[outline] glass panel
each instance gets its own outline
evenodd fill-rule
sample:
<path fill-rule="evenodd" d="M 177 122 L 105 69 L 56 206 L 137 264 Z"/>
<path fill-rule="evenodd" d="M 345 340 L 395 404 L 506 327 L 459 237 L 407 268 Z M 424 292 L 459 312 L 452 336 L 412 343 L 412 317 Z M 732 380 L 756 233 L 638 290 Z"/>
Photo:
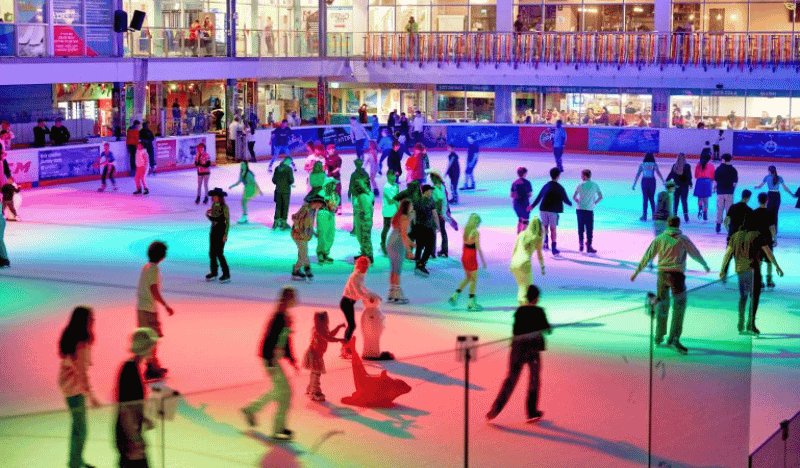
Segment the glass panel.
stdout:
<path fill-rule="evenodd" d="M 435 5 L 431 8 L 433 23 L 432 31 L 465 31 L 467 22 L 468 9 L 467 6 L 453 6 Z"/>
<path fill-rule="evenodd" d="M 688 30 L 697 31 L 701 30 L 702 24 L 701 5 L 694 3 L 675 3 L 673 7 L 672 26 L 674 31 L 684 31 Z"/>
<path fill-rule="evenodd" d="M 545 24 L 544 22 L 545 31 L 564 32 L 571 32 L 578 31 L 579 29 L 582 7 L 573 5 L 547 5 L 545 8 Z"/>
<path fill-rule="evenodd" d="M 745 128 L 745 97 L 724 97 L 708 96 L 703 98 L 703 116 L 713 122 L 714 128 L 740 130 Z"/>
<path fill-rule="evenodd" d="M 395 4 L 395 0 L 370 0 L 369 3 L 370 6 L 376 5 L 381 6 L 394 6 Z"/>
<path fill-rule="evenodd" d="M 746 101 L 747 117 L 747 128 L 751 130 L 784 131 L 789 131 L 789 121 L 788 117 L 790 112 L 790 98 L 786 97 L 748 97 Z"/>
<path fill-rule="evenodd" d="M 701 114 L 701 96 L 671 96 L 670 101 L 671 111 L 670 128 L 691 128 L 694 124 L 694 116 Z"/>
<path fill-rule="evenodd" d="M 795 23 L 800 21 L 800 17 L 797 13 L 800 9 L 797 4 L 771 3 L 753 3 L 749 5 L 749 31 L 754 32 L 781 31 L 792 32 L 796 27 Z M 795 6 L 794 10 L 787 8 L 787 4 Z"/>
<path fill-rule="evenodd" d="M 482 5 L 478 6 L 470 6 L 470 31 L 486 31 L 491 32 L 495 30 L 496 26 L 496 6 L 490 5 Z"/>
<path fill-rule="evenodd" d="M 513 110 L 513 114 L 517 123 L 540 123 L 542 120 L 538 112 L 539 98 L 539 93 L 512 93 Z"/>
<path fill-rule="evenodd" d="M 711 32 L 746 31 L 747 27 L 748 5 L 745 3 L 721 4 L 706 5 L 704 9 L 704 18 L 705 30 Z"/>
<path fill-rule="evenodd" d="M 494 122 L 494 92 L 467 92 L 466 94 L 467 114 L 473 117 L 470 120 L 477 122 Z"/>
<path fill-rule="evenodd" d="M 589 94 L 585 93 L 581 96 L 583 101 L 582 106 L 585 110 L 585 115 L 582 117 L 589 117 L 587 123 L 593 120 L 595 125 L 612 126 L 619 125 L 621 108 L 620 103 L 620 95 L 614 94 Z"/>
<path fill-rule="evenodd" d="M 543 7 L 540 5 L 519 5 L 517 8 L 517 14 L 523 23 L 523 31 L 542 31 L 542 17 Z"/>
<path fill-rule="evenodd" d="M 645 127 L 651 126 L 652 102 L 652 95 L 622 94 L 621 98 L 623 105 L 623 118 L 626 126 Z"/>
<path fill-rule="evenodd" d="M 623 30 L 623 5 L 605 5 L 590 5 L 582 7 L 584 26 L 581 30 L 588 31 L 602 31 L 607 32 Z"/>
<path fill-rule="evenodd" d="M 625 31 L 633 31 L 648 32 L 654 30 L 654 5 L 650 4 L 625 4 Z"/>
<path fill-rule="evenodd" d="M 791 100 L 791 125 L 792 131 L 800 131 L 800 97 L 792 97 Z"/>
<path fill-rule="evenodd" d="M 467 114 L 465 110 L 465 96 L 463 91 L 440 91 L 438 94 L 438 101 L 437 105 L 439 120 L 441 122 L 457 122 L 461 121 L 472 120 Z"/>
<path fill-rule="evenodd" d="M 430 6 L 421 6 L 403 5 L 397 8 L 397 31 L 405 31 L 409 23 L 410 25 L 410 18 L 414 17 L 414 22 L 418 24 L 418 29 L 420 32 L 425 31 L 430 31 Z"/>
<path fill-rule="evenodd" d="M 388 32 L 395 31 L 394 19 L 395 7 L 369 7 L 369 31 L 382 32 Z"/>

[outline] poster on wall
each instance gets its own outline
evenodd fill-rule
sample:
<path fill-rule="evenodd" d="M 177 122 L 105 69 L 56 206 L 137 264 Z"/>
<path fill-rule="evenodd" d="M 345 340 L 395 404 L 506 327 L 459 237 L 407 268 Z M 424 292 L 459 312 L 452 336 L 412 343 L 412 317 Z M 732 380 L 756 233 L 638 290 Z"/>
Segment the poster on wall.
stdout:
<path fill-rule="evenodd" d="M 733 139 L 733 156 L 761 157 L 770 158 L 797 158 L 800 153 L 800 134 L 794 133 L 762 132 L 734 132 Z"/>
<path fill-rule="evenodd" d="M 547 152 L 552 151 L 552 131 L 554 127 L 549 126 L 545 127 L 541 126 L 519 126 L 520 134 L 520 148 L 529 149 L 535 151 L 543 151 Z M 565 145 L 566 151 L 586 151 L 588 148 L 588 129 L 582 128 L 564 127 L 567 134 Z"/>
<path fill-rule="evenodd" d="M 101 174 L 97 165 L 100 153 L 100 145 L 94 146 L 61 147 L 57 149 L 41 150 L 38 153 L 39 165 L 39 179 L 43 181 L 75 177 L 80 177 Z"/>
<path fill-rule="evenodd" d="M 656 154 L 659 150 L 659 131 L 652 129 L 620 129 L 598 128 L 590 128 L 588 148 L 591 151 L 598 151 L 644 153 L 651 152 Z"/>
<path fill-rule="evenodd" d="M 38 150 L 15 150 L 9 152 L 7 157 L 10 171 L 16 182 L 22 184 L 39 182 L 39 161 Z"/>
<path fill-rule="evenodd" d="M 206 143 L 206 136 L 198 136 L 200 137 L 182 138 L 177 141 L 176 163 L 178 167 L 189 167 L 194 166 L 194 162 L 197 151 L 197 146 L 201 143 Z"/>
<path fill-rule="evenodd" d="M 44 25 L 44 19 L 47 15 L 47 0 L 17 0 L 17 54 L 21 57 L 40 57 L 46 55 L 46 25 Z"/>
<path fill-rule="evenodd" d="M 97 56 L 111 56 L 115 55 L 114 44 L 113 20 L 113 7 L 112 0 L 93 0 L 85 2 L 85 11 L 87 27 L 86 29 L 85 38 L 87 49 L 92 52 Z"/>
<path fill-rule="evenodd" d="M 424 143 L 427 148 L 444 148 L 447 144 L 447 126 L 441 125 L 426 125 L 424 128 Z"/>
<path fill-rule="evenodd" d="M 0 23 L 0 56 L 14 56 L 15 54 L 16 43 L 15 38 L 15 25 Z"/>
<path fill-rule="evenodd" d="M 447 127 L 447 137 L 449 142 L 458 148 L 464 148 L 468 146 L 467 137 L 471 137 L 479 147 L 492 148 L 515 148 L 519 147 L 519 129 L 515 126 L 496 126 L 452 125 Z"/>

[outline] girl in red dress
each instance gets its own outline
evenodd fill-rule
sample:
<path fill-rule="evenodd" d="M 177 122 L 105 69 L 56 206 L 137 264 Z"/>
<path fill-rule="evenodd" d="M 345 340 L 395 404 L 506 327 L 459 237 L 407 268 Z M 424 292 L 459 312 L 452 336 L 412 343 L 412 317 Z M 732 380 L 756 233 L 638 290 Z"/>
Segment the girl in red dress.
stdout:
<path fill-rule="evenodd" d="M 469 285 L 469 295 L 470 301 L 468 305 L 468 310 L 473 311 L 479 311 L 483 309 L 476 301 L 475 293 L 477 281 L 477 277 L 478 263 L 477 258 L 479 253 L 484 270 L 487 268 L 484 256 L 480 246 L 480 235 L 478 229 L 481 222 L 481 218 L 478 214 L 472 213 L 464 229 L 463 242 L 462 262 L 465 272 L 465 278 L 460 284 L 455 293 L 450 297 L 449 302 L 452 307 L 456 306 L 461 292 L 468 283 Z"/>

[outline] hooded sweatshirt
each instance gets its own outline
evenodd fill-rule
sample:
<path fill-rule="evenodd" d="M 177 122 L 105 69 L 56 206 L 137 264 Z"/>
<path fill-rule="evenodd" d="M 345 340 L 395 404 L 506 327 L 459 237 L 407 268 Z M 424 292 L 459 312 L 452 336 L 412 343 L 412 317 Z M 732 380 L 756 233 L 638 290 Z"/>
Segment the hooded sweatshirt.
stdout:
<path fill-rule="evenodd" d="M 641 260 L 637 268 L 636 273 L 644 269 L 653 259 L 657 254 L 658 258 L 658 272 L 684 272 L 686 269 L 686 260 L 687 254 L 703 266 L 707 268 L 707 264 L 696 247 L 689 238 L 683 235 L 679 228 L 668 227 L 664 232 L 653 240 Z"/>

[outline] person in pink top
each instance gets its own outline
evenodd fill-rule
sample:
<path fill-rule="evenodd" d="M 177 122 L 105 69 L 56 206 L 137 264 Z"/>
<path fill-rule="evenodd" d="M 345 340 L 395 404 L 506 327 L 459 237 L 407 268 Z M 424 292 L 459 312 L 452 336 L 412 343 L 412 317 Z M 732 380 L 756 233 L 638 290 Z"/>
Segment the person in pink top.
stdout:
<path fill-rule="evenodd" d="M 341 352 L 342 358 L 350 359 L 352 350 L 347 346 L 356 328 L 354 304 L 360 299 L 366 300 L 372 298 L 381 301 L 379 296 L 365 287 L 364 283 L 366 274 L 371 264 L 370 260 L 365 255 L 357 258 L 354 271 L 349 277 L 344 289 L 340 303 L 340 307 L 345 317 L 347 324 L 344 337 L 344 344 Z"/>
<path fill-rule="evenodd" d="M 708 217 L 708 200 L 712 194 L 712 190 L 715 172 L 715 167 L 710 162 L 710 154 L 704 152 L 700 157 L 699 161 L 695 168 L 694 174 L 695 178 L 694 196 L 698 198 L 698 218 L 707 221 Z"/>
<path fill-rule="evenodd" d="M 95 408 L 100 405 L 91 388 L 88 373 L 88 369 L 91 364 L 91 347 L 94 341 L 93 329 L 94 315 L 92 309 L 86 306 L 79 306 L 73 310 L 69 323 L 63 331 L 59 343 L 59 355 L 61 359 L 58 380 L 59 386 L 69 408 L 72 421 L 70 444 L 69 468 L 94 468 L 83 461 L 83 450 L 87 439 L 86 400 Z"/>

